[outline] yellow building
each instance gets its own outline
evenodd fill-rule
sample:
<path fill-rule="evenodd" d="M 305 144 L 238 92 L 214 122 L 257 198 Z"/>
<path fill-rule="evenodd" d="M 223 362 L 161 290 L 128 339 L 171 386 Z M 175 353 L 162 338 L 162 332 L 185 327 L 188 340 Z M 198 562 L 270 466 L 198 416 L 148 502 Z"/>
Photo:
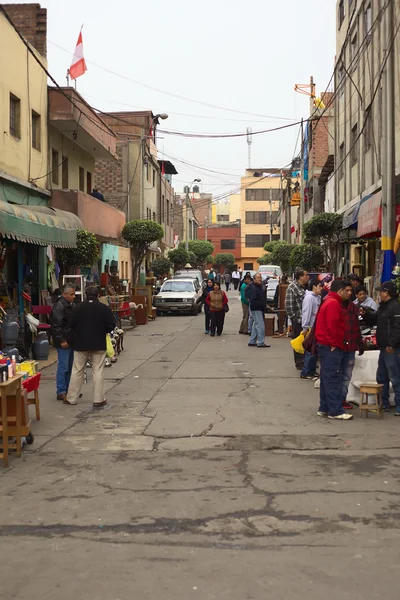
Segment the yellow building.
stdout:
<path fill-rule="evenodd" d="M 257 270 L 258 266 L 257 259 L 264 254 L 264 244 L 270 240 L 271 224 L 272 220 L 272 241 L 280 240 L 280 230 L 277 224 L 278 220 L 281 194 L 281 177 L 275 175 L 278 169 L 261 169 L 257 170 L 247 170 L 245 176 L 241 178 L 241 193 L 230 196 L 230 221 L 241 220 L 241 259 L 238 264 L 245 270 Z"/>

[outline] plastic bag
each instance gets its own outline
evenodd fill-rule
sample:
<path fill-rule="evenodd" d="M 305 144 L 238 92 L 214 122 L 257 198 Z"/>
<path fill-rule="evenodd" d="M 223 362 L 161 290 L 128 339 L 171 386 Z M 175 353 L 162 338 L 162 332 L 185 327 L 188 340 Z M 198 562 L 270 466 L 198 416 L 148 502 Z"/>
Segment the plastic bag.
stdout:
<path fill-rule="evenodd" d="M 305 351 L 303 346 L 303 342 L 305 338 L 305 337 L 302 331 L 299 336 L 291 341 L 290 343 L 294 351 L 300 354 L 304 354 Z"/>
<path fill-rule="evenodd" d="M 112 343 L 111 338 L 109 334 L 107 334 L 106 337 L 106 357 L 109 358 L 113 358 L 115 354 L 114 348 Z"/>

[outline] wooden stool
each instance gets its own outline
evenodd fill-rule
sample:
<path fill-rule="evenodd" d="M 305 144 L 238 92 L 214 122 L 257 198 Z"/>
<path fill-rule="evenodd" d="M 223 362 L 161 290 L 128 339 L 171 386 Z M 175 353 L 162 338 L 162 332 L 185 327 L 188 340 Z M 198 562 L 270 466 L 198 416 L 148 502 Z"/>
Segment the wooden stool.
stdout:
<path fill-rule="evenodd" d="M 0 446 L 3 450 L 0 456 L 3 460 L 4 468 L 8 467 L 8 455 L 9 449 L 15 449 L 17 456 L 21 456 L 22 446 L 22 433 L 21 429 L 22 411 L 21 409 L 22 383 L 23 376 L 18 374 L 16 376 L 0 384 L 1 404 L 0 429 L 2 440 Z M 7 405 L 9 401 L 13 403 L 15 407 L 15 415 L 11 415 Z M 16 437 L 15 443 L 9 443 L 8 437 Z"/>
<path fill-rule="evenodd" d="M 360 387 L 361 398 L 360 409 L 360 417 L 362 417 L 362 412 L 365 411 L 367 419 L 370 411 L 376 411 L 379 418 L 383 418 L 383 411 L 382 394 L 383 384 L 362 384 Z M 368 400 L 369 396 L 375 396 L 375 404 L 368 404 Z"/>

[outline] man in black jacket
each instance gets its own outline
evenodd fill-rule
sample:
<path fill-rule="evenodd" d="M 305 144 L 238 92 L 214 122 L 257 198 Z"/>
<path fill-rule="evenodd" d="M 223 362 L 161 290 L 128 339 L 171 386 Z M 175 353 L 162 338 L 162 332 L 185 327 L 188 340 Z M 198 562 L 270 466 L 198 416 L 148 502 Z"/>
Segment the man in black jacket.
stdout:
<path fill-rule="evenodd" d="M 86 300 L 76 307 L 73 312 L 71 321 L 72 343 L 74 350 L 74 360 L 68 397 L 63 400 L 65 404 L 76 405 L 82 387 L 87 360 L 90 355 L 93 375 L 93 405 L 97 407 L 105 405 L 103 375 L 106 356 L 106 334 L 110 333 L 116 326 L 115 318 L 110 308 L 98 300 L 98 288 L 91 286 L 86 289 Z"/>
<path fill-rule="evenodd" d="M 68 390 L 70 382 L 73 360 L 73 350 L 70 345 L 71 320 L 75 295 L 75 286 L 68 284 L 63 287 L 62 295 L 55 304 L 51 314 L 51 329 L 54 346 L 56 346 L 58 357 L 56 380 L 57 400 L 65 400 Z"/>
<path fill-rule="evenodd" d="M 246 296 L 249 300 L 249 304 L 253 320 L 251 335 L 248 345 L 255 347 L 264 348 L 271 347 L 265 343 L 265 324 L 264 315 L 266 311 L 266 298 L 265 291 L 262 286 L 262 277 L 260 273 L 257 273 L 254 277 L 253 282 L 246 289 Z"/>
<path fill-rule="evenodd" d="M 382 394 L 384 411 L 390 410 L 389 397 L 389 385 L 391 381 L 395 397 L 396 410 L 395 415 L 400 417 L 400 305 L 397 298 L 398 295 L 396 285 L 393 281 L 388 281 L 383 283 L 379 289 L 380 293 L 381 302 L 377 313 L 371 312 L 362 308 L 360 310 L 365 322 L 370 325 L 377 324 L 377 331 L 376 338 L 380 353 L 376 378 L 377 382 L 384 385 Z"/>

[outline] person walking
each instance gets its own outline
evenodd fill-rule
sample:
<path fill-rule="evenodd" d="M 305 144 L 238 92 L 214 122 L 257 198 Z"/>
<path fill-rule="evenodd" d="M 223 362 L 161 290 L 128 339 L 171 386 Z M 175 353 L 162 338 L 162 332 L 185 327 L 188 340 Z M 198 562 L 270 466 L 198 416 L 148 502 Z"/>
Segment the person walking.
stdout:
<path fill-rule="evenodd" d="M 221 290 L 221 285 L 215 281 L 213 285 L 213 290 L 207 295 L 206 302 L 209 305 L 211 317 L 211 324 L 210 333 L 211 337 L 215 337 L 215 331 L 219 337 L 222 333 L 224 324 L 226 308 L 225 308 L 228 304 L 228 298 L 225 292 Z"/>
<path fill-rule="evenodd" d="M 376 376 L 376 381 L 384 386 L 382 392 L 383 408 L 386 412 L 390 410 L 389 394 L 390 382 L 392 385 L 395 397 L 395 416 L 400 417 L 400 304 L 398 301 L 398 294 L 395 282 L 391 281 L 383 282 L 379 289 L 380 293 L 380 304 L 377 313 L 374 313 L 361 308 L 360 312 L 363 316 L 365 322 L 369 325 L 377 325 L 376 339 L 378 347 L 380 351 Z"/>
<path fill-rule="evenodd" d="M 215 275 L 214 281 L 220 284 L 220 287 L 222 282 L 222 277 L 220 272 L 217 272 Z"/>
<path fill-rule="evenodd" d="M 215 278 L 215 273 L 213 269 L 211 268 L 208 275 L 208 278 L 212 280 L 213 282 Z"/>
<path fill-rule="evenodd" d="M 227 271 L 225 271 L 224 278 L 226 288 L 226 292 L 228 292 L 230 290 L 231 278 L 231 274 Z"/>
<path fill-rule="evenodd" d="M 321 417 L 340 420 L 352 420 L 352 415 L 345 413 L 343 408 L 341 394 L 343 386 L 343 378 L 341 367 L 343 356 L 347 343 L 345 339 L 345 320 L 342 302 L 347 299 L 346 288 L 351 285 L 348 281 L 336 280 L 332 283 L 330 292 L 322 304 L 316 320 L 315 334 L 320 365 L 320 405 L 317 414 Z"/>
<path fill-rule="evenodd" d="M 242 319 L 239 330 L 239 334 L 247 335 L 249 330 L 249 300 L 246 296 L 245 293 L 247 286 L 251 284 L 251 279 L 250 275 L 246 275 L 244 279 L 245 285 L 242 285 L 240 291 L 242 310 L 242 315 L 243 313 Z"/>
<path fill-rule="evenodd" d="M 256 273 L 251 284 L 246 288 L 253 321 L 251 335 L 248 345 L 249 347 L 269 348 L 270 346 L 265 343 L 265 322 L 264 315 L 266 311 L 266 297 L 262 285 L 262 277 L 260 273 Z"/>
<path fill-rule="evenodd" d="M 232 281 L 234 288 L 234 290 L 237 290 L 240 282 L 240 272 L 239 272 L 236 267 L 235 269 L 232 273 Z"/>
<path fill-rule="evenodd" d="M 64 400 L 67 394 L 69 387 L 73 361 L 73 350 L 70 344 L 71 338 L 71 320 L 75 296 L 75 286 L 68 284 L 63 287 L 62 294 L 55 304 L 51 313 L 51 332 L 54 345 L 57 351 L 58 362 L 57 362 L 56 385 L 57 400 Z"/>
<path fill-rule="evenodd" d="M 205 324 L 205 334 L 209 334 L 211 327 L 211 318 L 210 307 L 206 301 L 208 294 L 213 291 L 214 287 L 214 283 L 212 279 L 208 278 L 207 281 L 206 286 L 203 291 L 202 296 L 202 300 L 204 304 Z"/>
<path fill-rule="evenodd" d="M 303 334 L 307 335 L 314 324 L 321 302 L 321 295 L 323 287 L 318 279 L 312 279 L 309 283 L 308 289 L 305 294 L 302 306 L 302 322 Z M 305 350 L 304 359 L 304 365 L 299 377 L 303 380 L 312 380 L 316 378 L 317 359 L 317 355 L 309 352 Z"/>
<path fill-rule="evenodd" d="M 110 333 L 116 326 L 116 320 L 110 308 L 98 300 L 99 292 L 98 288 L 90 285 L 86 290 L 86 299 L 73 309 L 71 320 L 72 344 L 74 351 L 74 358 L 70 385 L 68 394 L 64 400 L 64 404 L 76 405 L 83 384 L 86 365 L 90 355 L 93 377 L 93 407 L 104 406 L 107 402 L 104 397 L 104 380 L 103 375 L 106 358 L 106 334 Z"/>
<path fill-rule="evenodd" d="M 364 347 L 361 334 L 359 314 L 359 307 L 353 303 L 352 298 L 353 289 L 349 281 L 349 285 L 345 289 L 345 298 L 342 303 L 344 313 L 345 327 L 345 339 L 347 343 L 343 353 L 341 364 L 342 388 L 340 393 L 343 409 L 353 409 L 353 405 L 346 402 L 349 387 L 352 377 L 355 361 L 355 353 L 358 349 L 359 356 L 364 355 Z"/>
<path fill-rule="evenodd" d="M 297 270 L 294 275 L 294 281 L 289 284 L 286 294 L 285 307 L 288 318 L 291 320 L 292 326 L 292 340 L 298 337 L 302 331 L 302 305 L 309 279 L 307 271 L 303 270 Z M 298 353 L 294 350 L 294 360 L 296 368 L 301 371 L 304 365 L 304 355 Z"/>

